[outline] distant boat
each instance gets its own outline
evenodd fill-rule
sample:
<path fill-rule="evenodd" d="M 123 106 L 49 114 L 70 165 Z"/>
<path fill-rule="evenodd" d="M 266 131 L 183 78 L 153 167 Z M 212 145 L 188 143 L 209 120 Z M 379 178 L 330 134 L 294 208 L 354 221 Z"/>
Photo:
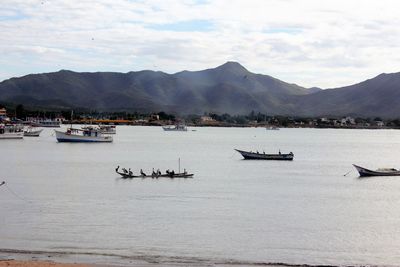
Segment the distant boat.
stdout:
<path fill-rule="evenodd" d="M 23 139 L 23 128 L 22 126 L 14 125 L 8 125 L 0 124 L 0 139 Z"/>
<path fill-rule="evenodd" d="M 235 149 L 238 152 L 247 160 L 247 159 L 254 160 L 289 160 L 289 161 L 293 160 L 294 156 L 295 155 L 291 152 L 287 154 L 283 154 L 280 152 L 277 154 L 265 154 L 265 152 L 261 153 L 257 152 L 255 152 L 249 151 L 251 152 Z"/>
<path fill-rule="evenodd" d="M 35 128 L 29 127 L 25 130 L 24 131 L 23 135 L 29 137 L 39 137 L 41 132 L 44 130 L 42 129 L 35 129 L 37 130 L 33 129 Z"/>
<path fill-rule="evenodd" d="M 61 123 L 60 122 L 60 121 L 48 119 L 44 119 L 46 120 L 40 120 L 32 121 L 30 122 L 32 126 L 37 127 L 44 127 L 55 128 L 59 128 Z"/>
<path fill-rule="evenodd" d="M 99 127 L 100 131 L 104 134 L 116 134 L 116 126 L 114 125 L 99 125 Z"/>
<path fill-rule="evenodd" d="M 268 126 L 267 125 L 266 130 L 279 130 L 281 129 L 276 126 Z"/>
<path fill-rule="evenodd" d="M 382 168 L 375 170 L 371 170 L 361 167 L 357 165 L 353 164 L 353 165 L 357 170 L 359 173 L 360 177 L 380 176 L 400 176 L 400 170 L 393 168 Z"/>
<path fill-rule="evenodd" d="M 57 142 L 113 142 L 113 140 L 112 136 L 104 135 L 100 130 L 91 128 L 92 129 L 80 129 L 68 128 L 66 132 L 59 131 L 55 130 Z"/>
<path fill-rule="evenodd" d="M 165 126 L 162 127 L 164 131 L 187 131 L 187 126 L 183 124 L 179 124 L 175 125 L 171 125 Z"/>
<path fill-rule="evenodd" d="M 116 134 L 116 126 L 112 125 L 99 125 L 98 127 L 88 126 L 82 127 L 82 130 L 94 130 L 94 129 L 99 131 L 103 134 Z"/>

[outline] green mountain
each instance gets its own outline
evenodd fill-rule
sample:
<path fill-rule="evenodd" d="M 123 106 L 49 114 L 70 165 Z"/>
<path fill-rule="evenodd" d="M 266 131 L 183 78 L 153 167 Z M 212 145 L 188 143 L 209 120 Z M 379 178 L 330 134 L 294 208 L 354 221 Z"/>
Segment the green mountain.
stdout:
<path fill-rule="evenodd" d="M 145 71 L 123 73 L 107 72 L 81 73 L 64 70 L 52 73 L 33 74 L 18 78 L 11 78 L 0 83 L 0 102 L 22 104 L 29 107 L 66 108 L 85 108 L 102 111 L 174 112 L 180 114 L 201 114 L 208 112 L 239 114 L 246 114 L 252 111 L 267 113 L 273 115 L 292 115 L 311 116 L 340 115 L 398 117 L 400 109 L 396 103 L 400 98 L 400 73 L 382 74 L 374 78 L 358 84 L 341 88 L 324 90 L 317 88 L 307 89 L 294 84 L 290 84 L 266 75 L 251 73 L 237 62 L 228 62 L 216 68 L 199 71 L 184 71 L 173 74 L 145 70 Z"/>

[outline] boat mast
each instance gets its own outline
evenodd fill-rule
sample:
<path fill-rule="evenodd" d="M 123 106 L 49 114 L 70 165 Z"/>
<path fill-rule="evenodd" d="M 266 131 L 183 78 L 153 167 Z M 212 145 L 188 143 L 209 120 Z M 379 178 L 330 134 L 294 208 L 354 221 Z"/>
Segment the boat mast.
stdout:
<path fill-rule="evenodd" d="M 73 114 L 73 110 L 71 110 L 71 114 L 70 123 L 70 127 L 72 130 L 72 124 Z"/>

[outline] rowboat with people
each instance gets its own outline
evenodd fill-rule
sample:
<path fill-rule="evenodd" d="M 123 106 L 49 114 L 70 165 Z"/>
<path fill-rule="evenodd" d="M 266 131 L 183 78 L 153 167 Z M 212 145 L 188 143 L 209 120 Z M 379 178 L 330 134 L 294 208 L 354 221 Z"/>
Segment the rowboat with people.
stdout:
<path fill-rule="evenodd" d="M 140 175 L 134 175 L 130 168 L 129 169 L 123 168 L 120 171 L 120 166 L 118 166 L 115 170 L 118 174 L 122 176 L 123 179 L 132 178 L 193 178 L 194 174 L 190 173 L 189 173 L 185 170 L 182 172 L 175 173 L 172 169 L 172 171 L 167 170 L 165 173 L 160 173 L 162 172 L 158 170 L 154 172 L 154 169 L 150 175 L 148 175 L 141 170 L 140 171 Z"/>

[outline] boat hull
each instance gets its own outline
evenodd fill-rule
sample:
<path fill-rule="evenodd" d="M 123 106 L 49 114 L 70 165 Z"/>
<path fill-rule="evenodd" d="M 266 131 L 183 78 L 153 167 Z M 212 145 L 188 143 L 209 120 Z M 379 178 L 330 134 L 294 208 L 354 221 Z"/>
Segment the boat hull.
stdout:
<path fill-rule="evenodd" d="M 60 142 L 75 142 L 73 143 L 80 142 L 92 143 L 99 142 L 108 143 L 113 141 L 113 138 L 110 136 L 88 136 L 69 134 L 55 130 L 56 136 L 57 141 Z"/>
<path fill-rule="evenodd" d="M 139 176 L 127 173 L 117 171 L 115 172 L 122 176 L 122 178 L 193 178 L 194 174 L 184 173 L 177 173 L 173 175 L 169 174 L 153 175 L 141 175 Z"/>
<path fill-rule="evenodd" d="M 23 134 L 22 132 L 20 133 L 8 133 L 0 134 L 0 140 L 3 139 L 23 139 Z"/>
<path fill-rule="evenodd" d="M 173 126 L 169 125 L 171 126 L 164 126 L 162 127 L 164 131 L 186 131 L 188 130 L 186 126 L 182 125 L 177 125 Z"/>
<path fill-rule="evenodd" d="M 367 169 L 357 165 L 353 164 L 353 165 L 356 169 L 358 172 L 360 177 L 364 177 L 379 176 L 400 176 L 400 171 L 396 170 L 390 171 L 383 171 L 385 172 L 380 171 L 376 171 Z"/>
<path fill-rule="evenodd" d="M 42 132 L 42 128 L 41 130 L 35 131 L 28 131 L 24 132 L 24 134 L 23 135 L 27 137 L 39 137 L 41 132 Z"/>
<path fill-rule="evenodd" d="M 244 151 L 236 149 L 234 149 L 242 155 L 245 160 L 275 160 L 292 161 L 294 157 L 294 155 L 293 153 L 285 154 L 273 154 L 257 153 Z"/>

